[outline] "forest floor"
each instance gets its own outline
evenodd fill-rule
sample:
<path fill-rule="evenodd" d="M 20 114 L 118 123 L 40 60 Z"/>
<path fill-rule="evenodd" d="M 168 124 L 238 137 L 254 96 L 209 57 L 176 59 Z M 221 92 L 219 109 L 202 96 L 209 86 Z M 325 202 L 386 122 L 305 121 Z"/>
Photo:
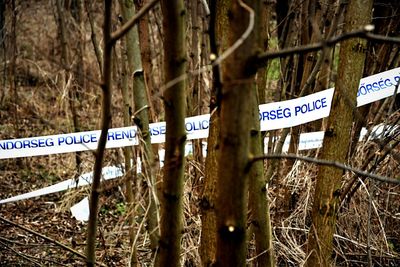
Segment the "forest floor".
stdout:
<path fill-rule="evenodd" d="M 46 236 L 71 248 L 84 255 L 86 232 L 86 223 L 80 222 L 73 218 L 69 209 L 73 205 L 88 194 L 88 186 L 80 189 L 57 193 L 0 205 L 0 216 L 4 218 L 0 221 L 0 266 L 85 266 L 83 259 L 54 243 L 15 225 L 16 224 Z M 74 154 L 49 155 L 48 156 L 0 160 L 0 199 L 4 199 L 21 194 L 30 192 L 74 177 L 79 174 L 75 172 L 74 159 Z M 99 229 L 98 258 L 99 262 L 107 263 L 106 266 L 125 266 L 126 253 L 127 249 L 122 249 L 126 238 L 122 232 L 118 235 L 115 230 L 116 226 L 123 227 L 117 208 L 118 204 L 123 202 L 122 196 L 118 189 L 118 181 L 108 181 L 103 184 L 107 186 L 101 199 L 102 206 L 99 217 Z M 47 130 L 32 117 L 25 114 L 20 114 L 21 122 L 18 129 L 22 129 L 20 136 L 39 136 L 54 133 L 50 126 Z M 10 117 L 8 111 L 3 109 L 0 113 L 2 128 L 7 130 L 2 132 L 0 139 L 9 139 L 11 135 L 3 133 L 13 132 L 12 123 L 15 119 Z M 93 158 L 88 151 L 82 154 L 84 161 L 82 171 L 87 172 L 92 168 Z M 46 113 L 49 117 L 58 118 L 52 113 L 56 109 L 47 109 Z M 114 242 L 107 242 L 111 237 Z M 13 224 L 8 223 L 4 219 L 11 221 Z M 57 123 L 56 119 L 50 121 Z"/>

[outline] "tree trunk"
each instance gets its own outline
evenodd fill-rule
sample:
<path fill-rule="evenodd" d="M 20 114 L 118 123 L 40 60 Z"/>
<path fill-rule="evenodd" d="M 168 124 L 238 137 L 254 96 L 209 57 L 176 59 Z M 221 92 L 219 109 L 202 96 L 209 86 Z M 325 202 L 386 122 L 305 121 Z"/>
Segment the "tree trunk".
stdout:
<path fill-rule="evenodd" d="M 272 242 L 273 239 L 272 232 L 269 209 L 269 203 L 267 193 L 266 181 L 264 175 L 264 161 L 256 161 L 251 167 L 249 178 L 249 194 L 250 220 L 255 237 L 257 260 L 257 266 L 267 266 L 269 267 L 274 266 L 274 254 Z M 251 154 L 256 155 L 263 155 L 263 144 L 262 135 L 260 131 L 259 111 L 258 107 L 259 103 L 256 92 L 252 94 L 252 98 L 249 102 L 249 105 L 252 106 L 251 131 L 251 138 L 250 143 Z"/>
<path fill-rule="evenodd" d="M 62 6 L 61 0 L 57 0 L 56 3 L 58 24 L 61 43 L 61 47 L 62 63 L 66 68 L 71 68 L 71 53 L 69 43 L 69 36 L 67 36 L 67 24 L 64 15 L 66 11 Z M 78 91 L 78 86 L 75 85 L 68 89 L 68 97 L 71 114 L 72 118 L 72 122 L 73 132 L 80 132 L 80 124 L 77 111 L 79 106 Z M 76 179 L 80 175 L 81 171 L 81 152 L 76 152 L 75 155 L 76 170 L 75 175 Z M 83 59 L 81 56 L 81 64 L 77 64 L 76 72 L 83 76 L 83 65 Z M 78 79 L 78 83 L 82 83 L 84 79 Z M 75 75 L 71 75 L 71 79 L 73 79 Z"/>
<path fill-rule="evenodd" d="M 181 81 L 164 90 L 164 99 L 166 127 L 165 159 L 164 172 L 161 197 L 162 202 L 161 209 L 161 234 L 158 254 L 156 260 L 156 267 L 180 266 L 180 245 L 182 233 L 183 217 L 183 205 L 182 201 L 183 195 L 184 159 L 184 149 L 186 138 L 185 124 L 184 123 L 186 106 L 185 87 L 185 81 Z M 172 1 L 162 0 L 161 5 L 163 16 L 164 44 L 164 84 L 186 73 L 186 56 L 185 33 L 186 28 L 185 24 L 186 16 L 183 1 L 179 0 Z"/>
<path fill-rule="evenodd" d="M 158 244 L 158 231 L 156 230 L 158 225 L 158 214 L 156 205 L 155 180 L 152 167 L 153 167 L 154 156 L 151 147 L 151 138 L 149 130 L 149 107 L 147 99 L 147 94 L 144 81 L 144 77 L 141 60 L 141 57 L 137 27 L 133 27 L 126 35 L 127 43 L 127 52 L 130 77 L 133 77 L 134 121 L 138 128 L 139 136 L 144 142 L 139 142 L 141 149 L 140 155 L 142 164 L 142 174 L 140 174 L 148 184 L 148 191 L 149 199 L 148 203 L 149 207 L 149 214 L 147 218 L 148 224 L 148 230 L 151 242 L 150 246 L 154 252 Z M 128 21 L 134 14 L 134 5 L 132 0 L 125 0 L 120 2 L 124 22 Z"/>
<path fill-rule="evenodd" d="M 154 90 L 153 66 L 152 61 L 152 55 L 150 37 L 149 27 L 150 23 L 148 14 L 139 19 L 138 32 L 139 38 L 140 42 L 139 42 L 141 54 L 141 60 L 144 73 L 147 93 L 147 101 L 150 107 L 149 112 L 150 110 L 150 117 L 152 121 L 155 121 L 154 106 L 151 100 L 150 96 L 157 93 Z M 138 12 L 146 3 L 147 5 L 148 0 L 135 0 L 135 7 Z M 158 149 L 155 150 L 158 151 Z"/>
<path fill-rule="evenodd" d="M 255 92 L 255 71 L 250 70 L 248 63 L 254 53 L 257 46 L 254 29 L 240 46 L 223 62 L 221 67 L 222 75 L 222 91 L 220 121 L 220 151 L 218 158 L 217 207 L 217 257 L 216 266 L 245 266 L 246 260 L 246 225 L 248 181 L 249 173 L 248 164 L 250 148 L 251 107 L 245 100 L 250 99 Z M 249 20 L 254 18 L 249 16 L 250 8 L 241 1 L 217 1 L 218 22 L 225 24 L 222 29 L 225 36 L 221 47 L 226 48 L 230 47 L 245 33 Z M 257 1 L 249 1 L 251 5 L 257 15 L 259 10 L 256 6 Z"/>
<path fill-rule="evenodd" d="M 6 44 L 5 40 L 6 32 L 5 16 L 6 12 L 6 1 L 4 0 L 0 0 L 0 63 L 2 66 L 2 73 L 0 73 L 2 76 L 0 79 L 3 90 L 0 91 L 0 108 L 4 107 L 3 106 L 4 99 L 6 94 L 5 90 L 6 86 L 6 68 L 7 64 L 6 53 Z"/>
<path fill-rule="evenodd" d="M 361 79 L 364 67 L 365 51 L 353 48 L 360 46 L 365 48 L 366 44 L 365 40 L 354 39 L 342 42 L 339 57 L 338 78 L 332 104 L 331 113 L 328 119 L 321 154 L 321 158 L 341 162 L 345 162 L 347 157 L 350 141 L 350 135 L 353 119 L 353 111 L 356 107 L 356 96 L 360 79 Z M 333 247 L 333 237 L 335 230 L 336 217 L 338 212 L 341 182 L 343 171 L 332 167 L 324 166 L 320 166 L 318 172 L 312 211 L 312 223 L 308 237 L 308 245 L 307 249 L 308 257 L 306 262 L 306 266 L 329 266 L 331 263 L 331 258 Z M 372 1 L 355 0 L 349 2 L 345 16 L 344 32 L 348 32 L 361 27 L 369 23 L 371 16 Z"/>
<path fill-rule="evenodd" d="M 18 54 L 17 41 L 17 24 L 18 10 L 16 6 L 16 1 L 12 0 L 11 3 L 12 16 L 11 21 L 10 44 L 11 50 L 10 61 L 8 69 L 9 81 L 10 89 L 12 97 L 13 124 L 14 132 L 14 137 L 17 138 L 20 136 L 20 118 L 18 110 L 20 105 L 19 100 L 19 95 L 17 85 L 17 79 L 16 75 L 17 67 L 17 58 Z M 16 159 L 16 165 L 18 168 L 21 167 L 22 163 L 21 159 Z"/>
<path fill-rule="evenodd" d="M 189 53 L 191 60 L 191 64 L 190 70 L 193 71 L 200 68 L 200 55 L 199 36 L 201 27 L 200 20 L 202 14 L 201 10 L 203 9 L 199 8 L 200 2 L 198 1 L 193 1 L 190 3 L 191 33 L 192 31 L 191 40 L 191 48 Z M 188 99 L 187 112 L 188 116 L 201 115 L 201 101 L 200 97 L 201 91 L 200 81 L 201 75 L 193 75 L 190 80 L 190 86 L 188 86 L 188 93 L 187 95 Z M 202 143 L 202 139 L 196 139 L 191 141 L 193 149 L 193 157 L 194 161 L 201 164 L 198 166 L 203 166 Z M 193 187 L 196 188 L 202 174 L 201 170 L 197 168 L 193 168 Z"/>
<path fill-rule="evenodd" d="M 129 238 L 131 247 L 130 260 L 130 266 L 138 266 L 136 249 L 133 245 L 134 240 L 135 236 L 135 229 L 134 216 L 135 218 L 134 206 L 133 179 L 134 177 L 133 172 L 133 168 L 132 164 L 133 158 L 132 147 L 124 147 L 123 150 L 125 163 L 124 166 L 125 174 L 124 172 L 126 201 L 128 214 L 129 234 Z M 128 73 L 129 73 L 124 53 L 122 53 L 121 72 L 122 80 L 120 86 L 122 92 L 123 102 L 123 116 L 124 126 L 131 126 L 131 115 L 133 108 L 132 104 L 132 100 L 133 96 L 129 86 L 129 81 L 130 81 Z M 126 49 L 126 40 L 122 45 L 124 48 L 120 50 Z"/>
<path fill-rule="evenodd" d="M 257 266 L 264 266 L 269 267 L 274 266 L 274 254 L 272 240 L 273 240 L 268 197 L 267 192 L 266 179 L 264 173 L 264 161 L 259 161 L 252 165 L 250 172 L 249 185 L 249 198 L 250 220 L 255 240 L 257 258 L 255 261 Z M 264 133 L 260 132 L 259 110 L 258 107 L 261 101 L 264 103 L 265 99 L 266 81 L 266 68 L 260 68 L 257 73 L 257 87 L 252 95 L 252 99 L 250 99 L 249 104 L 252 108 L 251 129 L 251 154 L 256 155 L 260 155 L 264 153 L 263 146 Z M 260 7 L 260 15 L 257 20 L 258 44 L 262 51 L 268 50 L 268 23 L 269 13 L 267 1 L 262 1 Z"/>
<path fill-rule="evenodd" d="M 205 163 L 205 175 L 202 196 L 200 201 L 201 215 L 202 222 L 200 247 L 199 251 L 202 263 L 202 266 L 214 266 L 216 259 L 217 232 L 216 225 L 216 207 L 218 167 L 219 136 L 220 128 L 220 124 L 219 119 L 220 115 L 219 104 L 220 100 L 219 98 L 221 89 L 220 72 L 219 66 L 213 66 L 212 86 L 210 100 L 210 116 L 209 135 L 207 141 L 207 155 Z M 216 1 L 212 1 L 210 4 L 210 19 L 209 26 L 210 48 L 211 53 L 217 58 L 219 54 L 217 42 L 217 35 L 221 34 L 218 30 L 221 25 L 216 23 L 217 16 Z"/>
<path fill-rule="evenodd" d="M 216 206 L 216 199 L 217 195 L 216 191 L 218 170 L 218 151 L 219 121 L 219 116 L 218 112 L 214 112 L 210 119 L 210 127 L 207 148 L 207 156 L 205 164 L 205 178 L 202 196 L 200 202 L 202 227 L 201 230 L 201 241 L 199 250 L 202 262 L 202 266 L 213 266 L 216 260 L 216 246 L 217 242 L 216 229 L 216 214 L 215 210 Z"/>

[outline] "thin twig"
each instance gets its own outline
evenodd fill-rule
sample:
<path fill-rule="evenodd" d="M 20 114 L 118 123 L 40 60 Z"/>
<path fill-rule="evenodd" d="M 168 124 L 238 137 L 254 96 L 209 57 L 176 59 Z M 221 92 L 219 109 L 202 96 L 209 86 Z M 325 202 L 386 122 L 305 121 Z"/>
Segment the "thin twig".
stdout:
<path fill-rule="evenodd" d="M 365 34 L 365 38 L 368 40 L 378 42 L 391 43 L 396 44 L 400 44 L 400 38 L 396 37 L 394 37 L 383 35 L 374 34 L 370 32 L 366 33 Z"/>
<path fill-rule="evenodd" d="M 19 252 L 6 244 L 4 242 L 0 241 L 0 244 L 5 247 L 5 248 L 10 250 L 16 254 L 18 256 L 25 259 L 26 260 L 33 263 L 38 266 L 41 266 L 41 264 L 35 260 L 32 259 L 26 255 L 20 252 Z"/>
<path fill-rule="evenodd" d="M 5 238 L 0 236 L 0 241 L 4 241 L 5 242 L 14 244 L 20 246 L 43 246 L 43 244 L 33 244 L 23 243 L 16 241 Z"/>
<path fill-rule="evenodd" d="M 249 159 L 248 168 L 250 168 L 253 163 L 259 160 L 270 159 L 295 159 L 304 161 L 308 162 L 317 163 L 315 164 L 330 166 L 349 171 L 353 172 L 360 176 L 371 178 L 378 181 L 396 184 L 400 184 L 400 177 L 396 179 L 383 176 L 363 171 L 349 166 L 339 162 L 321 159 L 314 158 L 293 154 L 267 154 L 259 156 L 251 156 Z"/>
<path fill-rule="evenodd" d="M 23 230 L 40 237 L 72 253 L 84 259 L 86 259 L 86 256 L 71 248 L 59 242 L 44 235 L 30 229 L 26 227 L 13 222 L 1 216 L 0 215 L 0 220 L 7 223 L 17 227 Z"/>
<path fill-rule="evenodd" d="M 368 192 L 368 197 L 369 195 L 368 201 L 368 205 L 367 232 L 367 252 L 368 266 L 371 267 L 372 267 L 372 261 L 371 242 L 371 222 L 372 204 L 373 198 L 374 184 L 372 183 L 370 187 L 370 192 Z"/>

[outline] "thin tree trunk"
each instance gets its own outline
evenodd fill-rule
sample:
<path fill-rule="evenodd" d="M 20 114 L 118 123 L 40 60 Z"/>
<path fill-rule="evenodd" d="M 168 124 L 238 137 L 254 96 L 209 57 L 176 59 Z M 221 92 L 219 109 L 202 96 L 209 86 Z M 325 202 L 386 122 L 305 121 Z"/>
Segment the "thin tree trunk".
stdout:
<path fill-rule="evenodd" d="M 139 122 L 139 127 L 141 124 L 141 131 L 142 135 L 145 140 L 145 154 L 147 158 L 146 163 L 147 164 L 146 171 L 148 171 L 147 178 L 148 189 L 150 201 L 150 205 L 148 220 L 148 225 L 147 229 L 150 236 L 150 245 L 153 252 L 155 252 L 158 246 L 160 237 L 159 222 L 159 204 L 156 183 L 157 185 L 157 178 L 156 174 L 159 170 L 159 164 L 156 163 L 158 155 L 158 145 L 151 145 L 151 136 L 149 132 L 149 124 L 150 120 L 155 120 L 154 108 L 150 98 L 150 95 L 153 90 L 152 66 L 149 33 L 149 20 L 147 15 L 142 17 L 139 22 L 138 33 L 140 42 L 141 60 L 143 68 L 143 72 L 139 72 L 134 75 L 134 78 L 138 85 L 143 84 L 143 90 L 139 90 L 140 86 L 137 93 L 135 90 L 135 110 L 142 110 L 137 115 Z M 136 9 L 139 11 L 141 7 L 147 3 L 147 0 L 139 3 L 141 1 L 135 1 Z M 147 109 L 143 107 L 148 106 Z"/>
<path fill-rule="evenodd" d="M 156 117 L 154 113 L 154 106 L 152 102 L 150 96 L 154 93 L 155 95 L 154 89 L 154 85 L 152 57 L 149 26 L 150 25 L 149 16 L 145 14 L 139 21 L 138 30 L 140 50 L 141 52 L 142 65 L 144 73 L 147 93 L 147 101 L 149 106 L 150 114 L 151 121 L 155 121 Z M 135 7 L 138 12 L 146 3 L 147 5 L 148 0 L 135 0 Z"/>
<path fill-rule="evenodd" d="M 2 108 L 6 94 L 7 66 L 6 45 L 5 39 L 6 33 L 5 15 L 6 13 L 6 2 L 5 0 L 1 0 L 0 3 L 0 64 L 2 64 L 2 72 L 0 75 L 3 75 L 0 79 L 3 90 L 0 90 L 0 108 Z"/>
<path fill-rule="evenodd" d="M 219 122 L 219 117 L 218 110 L 211 115 L 210 122 L 210 127 L 207 148 L 207 156 L 205 164 L 205 178 L 202 196 L 200 202 L 202 224 L 200 250 L 200 254 L 202 262 L 202 266 L 213 266 L 216 260 L 216 246 L 217 242 L 216 229 L 216 212 L 215 214 L 217 192 L 216 192 L 218 169 L 218 150 Z"/>
<path fill-rule="evenodd" d="M 145 142 L 140 142 L 142 164 L 143 164 L 141 177 L 144 178 L 148 185 L 149 205 L 149 215 L 147 218 L 148 224 L 148 228 L 151 244 L 150 246 L 154 252 L 158 244 L 158 234 L 157 230 L 158 222 L 158 218 L 156 206 L 155 179 L 152 168 L 154 159 L 153 152 L 151 148 L 151 138 L 149 130 L 149 106 L 147 101 L 147 97 L 141 60 L 138 32 L 137 31 L 137 27 L 133 27 L 126 35 L 127 43 L 127 52 L 130 77 L 133 77 L 134 113 L 134 121 L 139 130 L 139 138 Z M 120 1 L 120 4 L 124 22 L 128 21 L 134 14 L 134 5 L 132 0 Z"/>
<path fill-rule="evenodd" d="M 193 71 L 200 68 L 200 58 L 199 35 L 201 27 L 200 21 L 201 13 L 202 9 L 199 8 L 200 2 L 196 1 L 191 1 L 191 26 L 192 30 L 191 41 L 191 49 L 190 53 L 191 61 L 191 71 Z M 188 87 L 188 116 L 201 115 L 201 100 L 199 96 L 201 92 L 200 81 L 201 75 L 194 75 L 191 80 L 190 84 L 192 85 Z M 200 166 L 203 166 L 202 143 L 202 139 L 196 139 L 191 141 L 193 149 L 193 157 L 196 162 L 200 163 Z M 199 168 L 193 168 L 193 185 L 196 189 L 201 176 L 202 172 Z"/>
<path fill-rule="evenodd" d="M 20 135 L 20 123 L 18 110 L 19 104 L 19 96 L 17 87 L 16 72 L 17 48 L 17 16 L 18 11 L 16 5 L 16 1 L 12 0 L 11 3 L 12 12 L 11 27 L 10 40 L 11 38 L 11 51 L 9 71 L 9 77 L 10 89 L 12 96 L 13 111 L 13 115 L 14 123 L 13 121 L 14 135 L 17 139 Z M 16 166 L 20 166 L 22 162 L 19 158 L 16 161 Z"/>
<path fill-rule="evenodd" d="M 266 181 L 264 175 L 264 161 L 259 161 L 252 164 L 249 177 L 249 203 L 251 220 L 250 221 L 254 232 L 257 257 L 256 261 L 258 266 L 267 266 L 269 267 L 274 266 L 274 254 L 272 242 L 273 238 L 269 210 L 269 203 L 267 193 Z M 253 93 L 249 105 L 253 106 L 251 124 L 251 138 L 250 142 L 251 150 L 251 154 L 257 155 L 263 154 L 263 144 L 262 135 L 260 131 L 259 111 L 258 106 L 259 104 L 256 93 Z"/>
<path fill-rule="evenodd" d="M 59 30 L 61 43 L 61 47 L 62 61 L 63 65 L 70 69 L 71 66 L 71 59 L 70 50 L 67 33 L 67 26 L 66 21 L 64 15 L 66 11 L 62 6 L 62 0 L 56 0 L 57 14 L 58 24 Z M 74 85 L 70 88 L 68 88 L 68 94 L 69 104 L 71 112 L 73 132 L 80 132 L 80 125 L 77 110 L 77 106 L 79 106 L 78 93 L 78 87 Z M 81 172 L 81 153 L 76 151 L 75 156 L 76 171 L 75 176 L 78 177 Z M 83 59 L 81 58 L 82 61 L 81 64 L 77 64 L 77 71 L 79 71 L 79 68 L 82 68 L 79 73 L 83 78 L 83 65 Z M 78 82 L 84 82 L 80 78 Z M 73 79 L 74 75 L 70 78 Z"/>
<path fill-rule="evenodd" d="M 296 36 L 298 35 L 296 31 L 296 19 L 294 15 L 290 15 L 293 11 L 291 6 L 295 3 L 287 0 L 277 1 L 276 9 L 278 28 L 279 48 L 291 47 L 296 45 Z M 294 83 L 293 81 L 295 76 L 294 66 L 296 61 L 294 56 L 295 55 L 280 59 L 280 69 L 282 73 L 281 77 L 278 82 L 278 88 L 280 88 L 280 94 L 276 93 L 275 101 L 287 100 L 287 92 L 292 90 L 291 88 Z M 272 159 L 268 161 L 268 167 L 266 173 L 266 180 L 268 184 L 274 177 L 278 178 L 276 182 L 277 184 L 282 176 L 279 174 L 281 165 L 279 159 Z M 285 128 L 281 133 L 278 141 L 273 149 L 274 153 L 282 153 L 284 143 L 290 131 L 290 128 Z"/>
<path fill-rule="evenodd" d="M 353 39 L 342 42 L 339 56 L 338 77 L 333 98 L 331 113 L 328 119 L 321 154 L 321 158 L 341 162 L 345 162 L 347 158 L 351 135 L 350 135 L 353 119 L 353 111 L 356 107 L 356 96 L 360 79 L 361 79 L 364 67 L 365 54 L 363 51 L 352 49 L 357 45 L 365 48 L 366 42 L 363 40 Z M 336 219 L 338 210 L 342 175 L 344 171 L 325 166 L 320 166 L 318 171 L 312 211 L 312 223 L 308 237 L 307 255 L 306 266 L 329 266 L 331 263 L 331 258 L 333 247 L 333 237 L 335 230 Z M 355 0 L 349 2 L 345 16 L 344 32 L 347 32 L 363 26 L 369 23 L 371 17 L 372 1 Z"/>
<path fill-rule="evenodd" d="M 184 149 L 186 138 L 186 132 L 184 123 L 186 106 L 185 87 L 185 81 L 180 81 L 164 91 L 163 97 L 165 110 L 166 129 L 165 158 L 164 173 L 161 197 L 162 202 L 161 209 L 161 221 L 160 225 L 161 231 L 159 250 L 156 259 L 156 266 L 161 267 L 171 266 L 175 267 L 180 265 L 180 244 L 182 235 L 183 219 L 183 205 L 182 200 L 183 196 L 184 158 Z M 161 6 L 163 14 L 164 48 L 164 84 L 186 73 L 186 56 L 185 33 L 186 28 L 185 24 L 186 18 L 186 14 L 182 0 L 171 1 L 165 0 L 161 0 Z"/>
<path fill-rule="evenodd" d="M 92 1 L 88 0 L 85 0 L 85 6 L 88 17 L 89 22 L 91 27 L 91 39 L 99 68 L 101 75 L 103 72 L 103 57 L 97 37 L 96 33 L 95 28 L 94 20 L 92 12 L 90 8 L 91 4 L 89 3 Z"/>
<path fill-rule="evenodd" d="M 140 138 L 142 138 L 144 142 L 142 146 L 141 154 L 142 162 L 142 174 L 145 179 L 147 186 L 149 211 L 147 218 L 147 228 L 150 238 L 150 247 L 154 253 L 159 243 L 159 213 L 158 209 L 159 205 L 158 196 L 156 188 L 156 177 L 154 171 L 154 154 L 152 149 L 149 122 L 149 106 L 147 101 L 147 97 L 143 71 L 138 71 L 133 74 L 134 84 L 134 91 L 135 117 L 134 121 L 140 131 Z"/>
<path fill-rule="evenodd" d="M 201 227 L 200 254 L 202 266 L 214 266 L 216 259 L 217 232 L 216 225 L 216 207 L 218 167 L 219 135 L 220 130 L 219 113 L 220 93 L 221 89 L 220 72 L 219 66 L 213 66 L 212 86 L 210 100 L 210 116 L 209 135 L 207 141 L 207 155 L 205 163 L 205 175 L 202 196 L 200 202 L 202 226 Z M 210 4 L 210 21 L 209 25 L 210 47 L 211 54 L 215 55 L 216 58 L 219 54 L 217 43 L 217 36 L 218 28 L 216 23 L 217 15 L 216 8 L 217 2 L 213 0 Z"/>
<path fill-rule="evenodd" d="M 124 147 L 123 150 L 125 163 L 124 167 L 125 171 L 125 190 L 128 215 L 129 238 L 131 247 L 130 260 L 130 266 L 138 266 L 136 247 L 134 247 L 135 231 L 135 223 L 134 216 L 135 218 L 134 205 L 133 180 L 133 165 L 132 167 L 133 158 L 132 147 Z M 122 91 L 123 103 L 123 116 L 124 126 L 131 126 L 132 124 L 131 118 L 133 109 L 132 102 L 133 96 L 129 86 L 130 77 L 126 61 L 124 55 L 122 55 L 121 70 L 122 81 L 120 87 Z M 124 42 L 123 47 L 126 47 L 126 42 Z"/>
<path fill-rule="evenodd" d="M 272 241 L 273 239 L 270 217 L 269 203 L 267 193 L 266 179 L 264 173 L 264 162 L 261 161 L 256 164 L 252 165 L 250 172 L 249 185 L 249 198 L 250 220 L 252 227 L 252 231 L 254 234 L 256 249 L 256 255 L 255 266 L 261 266 L 270 267 L 274 266 L 274 254 Z M 252 94 L 252 98 L 248 104 L 252 106 L 251 133 L 251 153 L 254 155 L 263 154 L 264 140 L 264 133 L 260 132 L 259 110 L 258 107 L 261 101 L 265 102 L 266 78 L 266 68 L 260 68 L 257 73 L 257 85 L 256 92 Z M 259 47 L 265 52 L 268 48 L 268 23 L 269 13 L 267 1 L 262 1 L 260 8 L 260 15 L 257 20 L 258 40 Z"/>
<path fill-rule="evenodd" d="M 107 135 L 111 120 L 111 101 L 112 93 L 111 95 L 112 71 L 112 50 L 113 44 L 110 39 L 111 33 L 111 14 L 112 0 L 105 0 L 103 33 L 104 39 L 104 58 L 102 92 L 102 106 L 101 129 L 101 133 L 96 154 L 90 200 L 90 214 L 87 229 L 86 252 L 87 257 L 86 262 L 88 267 L 95 266 L 95 246 L 96 242 L 97 220 L 100 191 L 100 180 L 102 172 L 102 167 L 103 163 L 105 146 L 107 141 Z"/>
<path fill-rule="evenodd" d="M 85 63 L 84 59 L 85 47 L 85 31 L 83 19 L 83 0 L 75 0 L 74 13 L 74 17 L 76 21 L 78 29 L 77 54 L 77 61 L 74 67 L 76 75 L 76 83 L 73 88 L 74 97 L 73 100 L 75 103 L 75 119 L 73 120 L 74 124 L 74 131 L 78 132 L 82 131 L 81 120 L 78 111 L 82 109 L 82 103 L 81 105 L 82 97 L 82 92 L 85 88 Z M 82 161 L 82 153 L 77 151 L 75 156 L 77 171 L 79 175 L 82 171 L 81 165 Z"/>

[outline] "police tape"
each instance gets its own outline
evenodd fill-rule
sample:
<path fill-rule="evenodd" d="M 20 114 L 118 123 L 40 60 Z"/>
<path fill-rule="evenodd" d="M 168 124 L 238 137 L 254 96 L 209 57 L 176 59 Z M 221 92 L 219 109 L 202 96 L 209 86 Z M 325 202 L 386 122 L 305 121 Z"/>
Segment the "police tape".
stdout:
<path fill-rule="evenodd" d="M 31 198 L 59 192 L 80 187 L 91 184 L 93 175 L 90 171 L 89 173 L 85 173 L 81 175 L 76 179 L 69 179 L 64 181 L 44 188 L 19 195 L 12 197 L 6 199 L 0 200 L 0 204 L 3 204 Z M 102 169 L 102 178 L 106 180 L 114 179 L 123 176 L 123 171 L 122 167 L 114 166 L 107 166 Z"/>
<path fill-rule="evenodd" d="M 65 180 L 56 184 L 26 193 L 0 200 L 0 204 L 3 204 L 27 199 L 31 198 L 59 192 L 64 191 L 70 189 L 74 189 L 83 186 L 91 184 L 93 175 L 93 172 L 88 172 L 81 175 L 77 178 Z M 115 179 L 124 175 L 124 164 L 120 164 L 119 166 L 109 166 L 103 167 L 102 172 L 102 179 L 107 180 Z M 160 167 L 163 167 L 164 163 L 165 151 L 164 149 L 159 149 L 158 153 L 159 155 Z M 191 143 L 187 143 L 185 146 L 185 156 L 192 155 L 193 153 L 193 147 Z M 136 158 L 136 173 L 141 173 L 142 169 L 140 157 Z M 208 143 L 202 141 L 202 154 L 205 156 L 207 152 L 206 148 Z"/>
<path fill-rule="evenodd" d="M 40 196 L 72 189 L 91 184 L 93 173 L 89 172 L 81 175 L 76 179 L 70 179 L 41 189 L 0 200 L 0 204 L 3 204 Z M 302 133 L 299 139 L 299 150 L 308 150 L 322 147 L 324 132 L 319 130 L 318 132 Z M 395 135 L 400 127 L 397 125 L 388 125 L 380 124 L 372 128 L 369 133 L 368 138 L 370 140 L 378 138 L 383 138 Z M 102 169 L 102 178 L 105 180 L 115 179 L 124 175 L 123 164 L 119 166 L 107 166 Z M 193 148 L 191 143 L 187 143 L 185 146 L 185 156 L 193 154 Z M 161 149 L 158 151 L 160 163 L 160 167 L 162 167 L 164 163 L 165 149 Z M 289 148 L 290 136 L 288 136 L 285 141 L 282 151 L 287 152 Z M 366 136 L 368 132 L 367 128 L 363 128 L 360 134 L 359 141 L 362 141 Z M 141 173 L 141 165 L 140 158 L 137 158 L 136 165 L 136 172 Z M 202 152 L 203 156 L 206 156 L 207 152 L 206 148 L 208 143 L 202 141 Z M 269 137 L 264 138 L 264 152 L 268 154 L 268 141 Z M 73 214 L 81 209 L 76 207 Z M 76 213 L 77 218 L 82 215 Z M 85 201 L 79 204 L 84 205 Z"/>
<path fill-rule="evenodd" d="M 323 91 L 306 96 L 290 100 L 265 104 L 259 106 L 259 117 L 261 130 L 265 131 L 291 127 L 328 117 L 330 112 L 334 88 L 330 88 Z M 16 139 L 4 140 L 0 140 L 0 159 L 47 155 L 53 154 L 92 150 L 96 149 L 100 134 L 100 130 L 83 132 Z M 357 106 L 361 106 L 393 95 L 395 91 L 396 85 L 400 80 L 400 68 L 390 70 L 361 79 L 357 94 Z M 114 128 L 108 131 L 106 148 L 114 148 L 137 145 L 138 141 L 137 126 Z M 191 117 L 185 119 L 185 125 L 188 140 L 204 138 L 208 137 L 209 124 L 210 114 Z M 166 122 L 159 122 L 150 124 L 151 143 L 161 143 L 165 142 Z"/>

